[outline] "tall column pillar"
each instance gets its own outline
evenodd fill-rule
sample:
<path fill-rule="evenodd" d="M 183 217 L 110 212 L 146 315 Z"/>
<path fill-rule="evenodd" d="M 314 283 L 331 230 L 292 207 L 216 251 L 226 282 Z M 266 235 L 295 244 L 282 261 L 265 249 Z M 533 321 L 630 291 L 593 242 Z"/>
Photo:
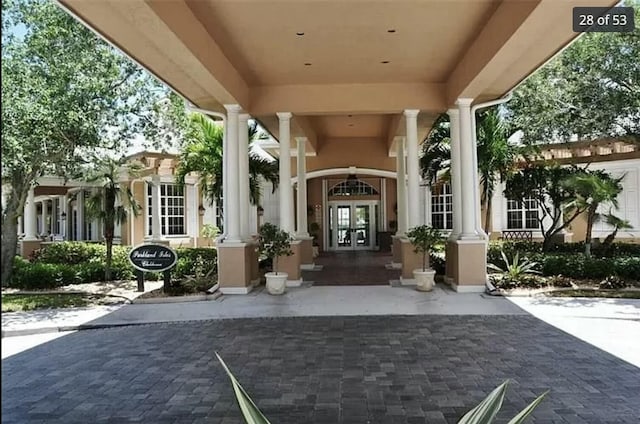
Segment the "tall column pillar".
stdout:
<path fill-rule="evenodd" d="M 239 150 L 239 160 L 238 169 L 239 177 L 240 215 L 240 230 L 241 238 L 244 242 L 250 238 L 249 221 L 250 199 L 249 175 L 248 128 L 248 124 L 249 114 L 240 113 L 238 117 L 239 138 L 238 142 Z"/>
<path fill-rule="evenodd" d="M 76 223 L 75 221 L 76 229 L 76 238 L 75 240 L 79 241 L 83 241 L 85 232 L 84 231 L 85 226 L 84 223 L 84 219 L 85 205 L 84 203 L 85 197 L 83 188 L 77 192 L 76 203 L 77 212 L 76 213 Z"/>
<path fill-rule="evenodd" d="M 161 207 L 160 203 L 161 195 L 161 189 L 160 176 L 156 174 L 152 176 L 151 185 L 151 201 L 152 211 L 151 222 L 152 228 L 151 235 L 151 239 L 155 241 L 161 240 L 162 236 L 161 227 Z"/>
<path fill-rule="evenodd" d="M 48 227 L 47 221 L 48 215 L 48 200 L 44 199 L 41 203 L 42 207 L 41 208 L 41 213 L 40 226 L 39 231 L 40 235 L 47 235 Z"/>
<path fill-rule="evenodd" d="M 451 149 L 450 182 L 452 193 L 453 225 L 449 240 L 457 240 L 460 234 L 462 226 L 462 197 L 460 155 L 460 134 L 459 109 L 452 108 L 447 111 L 450 121 L 450 139 Z"/>
<path fill-rule="evenodd" d="M 240 213 L 240 179 L 238 166 L 239 164 L 239 113 L 242 108 L 238 105 L 225 105 L 227 112 L 227 151 L 223 153 L 228 158 L 227 167 L 227 171 L 223 178 L 227 181 L 227 191 L 224 195 L 228 211 L 226 215 L 227 222 L 225 224 L 227 236 L 226 242 L 241 242 Z"/>
<path fill-rule="evenodd" d="M 280 228 L 290 234 L 294 234 L 293 201 L 292 203 L 293 193 L 291 183 L 290 131 L 290 122 L 292 114 L 288 112 L 277 113 L 279 120 L 279 182 Z"/>
<path fill-rule="evenodd" d="M 474 174 L 478 174 L 473 162 L 473 149 L 475 149 L 471 131 L 471 104 L 473 99 L 463 98 L 465 99 L 458 99 L 457 104 L 459 109 L 460 127 L 460 153 L 462 208 L 462 225 L 460 239 L 477 239 L 479 236 L 476 230 L 476 222 L 478 214 L 477 205 L 475 201 L 476 197 L 473 193 L 480 188 L 474 185 L 475 181 Z"/>
<path fill-rule="evenodd" d="M 397 141 L 396 155 L 397 179 L 396 178 L 397 186 L 397 230 L 396 235 L 403 236 L 407 230 L 407 211 L 406 204 L 407 206 L 406 183 L 405 161 L 404 138 L 400 137 Z"/>
<path fill-rule="evenodd" d="M 298 237 L 309 237 L 307 218 L 307 193 L 306 170 L 306 138 L 300 137 L 296 138 L 297 144 L 297 178 L 298 182 L 297 197 L 297 228 L 296 233 Z"/>
<path fill-rule="evenodd" d="M 406 121 L 406 136 L 407 164 L 408 188 L 407 192 L 408 210 L 408 220 L 407 227 L 410 228 L 420 225 L 420 210 L 419 201 L 420 197 L 419 184 L 419 168 L 418 145 L 417 118 L 419 110 L 405 110 L 404 114 Z"/>
<path fill-rule="evenodd" d="M 36 205 L 34 199 L 34 190 L 35 189 L 31 188 L 28 193 L 27 199 L 25 203 L 24 210 L 24 240 L 31 241 L 38 240 L 37 236 L 36 219 L 36 212 L 37 214 Z"/>

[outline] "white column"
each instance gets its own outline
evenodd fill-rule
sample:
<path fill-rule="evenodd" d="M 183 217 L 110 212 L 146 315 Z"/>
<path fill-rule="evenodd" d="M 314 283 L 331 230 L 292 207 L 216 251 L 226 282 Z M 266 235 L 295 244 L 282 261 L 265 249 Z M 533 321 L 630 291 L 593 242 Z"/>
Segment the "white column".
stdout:
<path fill-rule="evenodd" d="M 423 188 L 424 198 L 424 224 L 430 226 L 432 225 L 432 195 L 431 186 L 427 185 Z M 446 226 L 446 221 L 445 224 Z"/>
<path fill-rule="evenodd" d="M 462 226 L 462 198 L 461 177 L 460 154 L 460 136 L 459 113 L 458 109 L 452 108 L 447 111 L 450 121 L 451 164 L 450 169 L 451 179 L 450 183 L 452 192 L 453 226 L 449 240 L 457 240 L 460 234 Z"/>
<path fill-rule="evenodd" d="M 187 233 L 193 240 L 195 244 L 197 238 L 200 234 L 199 221 L 199 205 L 200 207 L 198 192 L 198 188 L 197 184 L 185 184 L 185 190 L 186 194 L 185 203 L 187 214 Z"/>
<path fill-rule="evenodd" d="M 387 204 L 386 197 L 387 199 L 386 188 L 386 178 L 380 178 L 380 199 L 381 197 L 380 206 L 380 215 L 381 223 L 380 228 L 382 232 L 386 232 L 388 228 L 387 217 Z"/>
<path fill-rule="evenodd" d="M 228 158 L 226 174 L 222 178 L 227 181 L 227 193 L 224 194 L 227 212 L 225 225 L 227 237 L 225 241 L 230 242 L 241 242 L 240 225 L 240 182 L 238 164 L 239 166 L 239 113 L 242 108 L 238 105 L 225 105 L 227 112 L 227 151 L 223 154 Z"/>
<path fill-rule="evenodd" d="M 328 188 L 327 180 L 323 178 L 322 181 L 322 213 L 323 245 L 324 250 L 329 250 L 329 227 L 331 222 L 328 213 Z"/>
<path fill-rule="evenodd" d="M 37 240 L 36 217 L 36 205 L 34 199 L 34 190 L 35 189 L 31 188 L 28 193 L 27 199 L 25 203 L 24 210 L 24 240 L 28 241 L 32 241 Z"/>
<path fill-rule="evenodd" d="M 153 175 L 151 182 L 151 192 L 152 214 L 151 221 L 152 225 L 151 238 L 153 240 L 161 240 L 162 236 L 161 227 L 161 209 L 160 204 L 161 194 L 161 190 L 160 175 Z"/>
<path fill-rule="evenodd" d="M 288 112 L 277 113 L 279 120 L 279 191 L 280 217 L 280 228 L 288 233 L 293 234 L 295 230 L 294 228 L 293 205 L 293 193 L 291 183 L 290 131 L 290 122 L 292 114 Z"/>
<path fill-rule="evenodd" d="M 238 118 L 239 136 L 238 145 L 239 143 L 239 163 L 238 168 L 240 183 L 239 181 L 240 188 L 239 192 L 240 198 L 240 233 L 243 241 L 248 240 L 250 236 L 249 225 L 250 195 L 249 190 L 249 177 L 248 126 L 249 114 L 239 114 Z"/>
<path fill-rule="evenodd" d="M 48 225 L 47 227 L 48 205 L 48 200 L 44 199 L 41 203 L 41 212 L 40 227 L 39 229 L 40 235 L 47 235 Z"/>
<path fill-rule="evenodd" d="M 76 202 L 77 213 L 76 214 L 76 240 L 80 241 L 84 240 L 84 214 L 85 210 L 84 199 L 84 190 L 80 189 L 77 193 Z"/>
<path fill-rule="evenodd" d="M 419 186 L 419 168 L 418 145 L 417 118 L 419 110 L 405 110 L 404 112 L 406 123 L 406 133 L 407 137 L 406 141 L 407 159 L 408 188 L 407 192 L 408 208 L 408 223 L 407 227 L 410 228 L 420 225 L 420 210 L 419 201 L 420 197 Z"/>
<path fill-rule="evenodd" d="M 479 236 L 476 230 L 477 211 L 476 196 L 473 191 L 480 189 L 475 184 L 475 179 L 474 174 L 478 174 L 473 162 L 473 149 L 475 148 L 471 131 L 471 112 L 470 107 L 473 99 L 463 98 L 455 102 L 458 106 L 460 115 L 460 155 L 461 177 L 462 211 L 462 226 L 460 239 L 477 239 Z"/>
<path fill-rule="evenodd" d="M 405 234 L 407 230 L 407 206 L 406 183 L 405 160 L 404 137 L 400 137 L 397 141 L 396 155 L 397 179 L 396 178 L 397 186 L 397 230 L 396 234 L 401 236 Z"/>
<path fill-rule="evenodd" d="M 307 218 L 307 193 L 306 170 L 306 137 L 296 137 L 297 147 L 297 178 L 298 182 L 297 197 L 297 230 L 296 232 L 298 237 L 309 237 Z"/>
<path fill-rule="evenodd" d="M 92 217 L 90 224 L 92 228 L 92 240 L 101 241 L 104 237 L 103 225 L 100 219 L 96 217 Z M 91 191 L 92 197 L 99 193 L 99 189 L 93 189 Z M 104 197 L 101 196 L 100 200 L 102 209 L 104 207 Z"/>

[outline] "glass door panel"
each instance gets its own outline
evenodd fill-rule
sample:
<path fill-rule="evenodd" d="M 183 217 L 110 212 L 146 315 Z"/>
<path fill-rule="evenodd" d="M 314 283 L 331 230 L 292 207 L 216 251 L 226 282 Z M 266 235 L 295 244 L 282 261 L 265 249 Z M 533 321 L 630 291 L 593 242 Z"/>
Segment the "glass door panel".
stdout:
<path fill-rule="evenodd" d="M 355 230 L 355 243 L 354 247 L 359 248 L 370 248 L 371 242 L 370 213 L 371 205 L 356 205 L 355 210 L 353 226 Z"/>
<path fill-rule="evenodd" d="M 351 205 L 338 205 L 336 208 L 337 219 L 336 220 L 336 235 L 337 239 L 336 246 L 338 248 L 352 248 L 352 238 L 351 215 L 352 208 Z"/>

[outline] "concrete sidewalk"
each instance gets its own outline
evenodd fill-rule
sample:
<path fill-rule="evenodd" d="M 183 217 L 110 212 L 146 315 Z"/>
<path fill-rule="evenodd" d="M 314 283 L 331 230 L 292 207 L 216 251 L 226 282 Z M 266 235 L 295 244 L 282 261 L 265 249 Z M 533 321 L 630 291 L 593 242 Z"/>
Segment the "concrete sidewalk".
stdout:
<path fill-rule="evenodd" d="M 270 296 L 262 287 L 247 295 L 226 295 L 217 300 L 181 303 L 145 304 L 132 304 L 86 308 L 77 308 L 2 314 L 2 331 L 3 337 L 93 328 L 166 322 L 195 321 L 217 319 L 240 318 L 310 316 L 406 315 L 522 315 L 527 313 L 503 298 L 487 296 L 475 293 L 456 293 L 445 287 L 438 286 L 430 293 L 419 292 L 410 287 L 370 286 L 312 287 L 290 288 L 284 296 Z"/>

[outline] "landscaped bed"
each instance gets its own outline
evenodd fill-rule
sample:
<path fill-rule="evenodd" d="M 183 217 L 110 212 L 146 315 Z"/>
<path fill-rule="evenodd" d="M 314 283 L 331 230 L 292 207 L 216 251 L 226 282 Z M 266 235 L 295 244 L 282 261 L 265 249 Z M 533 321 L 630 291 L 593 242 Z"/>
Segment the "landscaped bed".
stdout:
<path fill-rule="evenodd" d="M 49 309 L 79 307 L 83 307 L 123 303 L 126 299 L 119 297 L 96 294 L 82 293 L 42 293 L 38 294 L 32 293 L 27 294 L 19 293 L 8 293 L 2 295 L 1 299 L 2 303 L 2 312 L 14 312 L 29 311 L 39 309 Z"/>

